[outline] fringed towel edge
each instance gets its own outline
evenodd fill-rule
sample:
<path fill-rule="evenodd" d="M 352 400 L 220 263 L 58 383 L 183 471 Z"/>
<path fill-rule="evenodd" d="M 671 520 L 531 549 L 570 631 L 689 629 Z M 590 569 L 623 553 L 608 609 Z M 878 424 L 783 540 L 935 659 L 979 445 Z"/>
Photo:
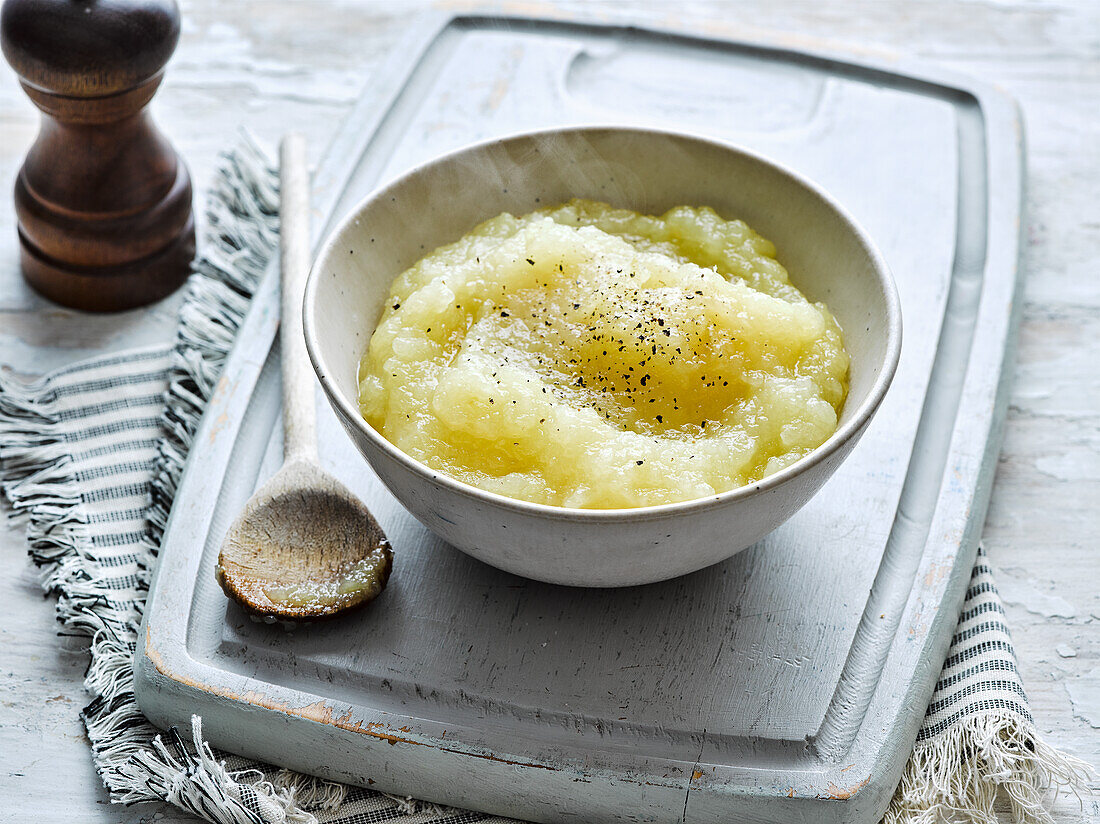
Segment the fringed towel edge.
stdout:
<path fill-rule="evenodd" d="M 1069 792 L 1079 798 L 1088 791 L 1086 782 L 1095 774 L 1090 765 L 1047 745 L 1039 736 L 1033 725 L 1013 712 L 982 712 L 969 716 L 942 733 L 915 746 L 881 824 L 1000 824 L 995 808 L 999 797 L 1007 798 L 1015 824 L 1055 824 L 1047 805 L 1062 792 Z"/>
<path fill-rule="evenodd" d="M 231 771 L 203 739 L 200 718 L 192 715 L 189 747 L 174 728 L 167 733 L 169 744 L 158 734 L 149 748 L 140 751 L 118 768 L 118 775 L 125 780 L 126 789 L 120 792 L 120 800 L 128 804 L 158 798 L 216 824 L 317 824 L 316 816 L 305 808 L 333 808 L 343 800 L 343 792 L 333 804 L 333 794 L 317 788 L 303 788 L 295 781 L 280 782 L 281 772 L 274 783 L 257 770 Z"/>

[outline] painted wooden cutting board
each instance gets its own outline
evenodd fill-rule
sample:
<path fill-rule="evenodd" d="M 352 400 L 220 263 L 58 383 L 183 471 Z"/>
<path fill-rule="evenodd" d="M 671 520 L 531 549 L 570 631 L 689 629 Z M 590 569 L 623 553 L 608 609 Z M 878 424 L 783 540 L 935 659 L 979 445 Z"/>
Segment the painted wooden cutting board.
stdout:
<path fill-rule="evenodd" d="M 480 564 L 437 540 L 400 507 L 361 460 L 327 407 L 320 409 L 321 459 L 371 506 L 395 547 L 395 573 L 383 598 L 359 615 L 291 631 L 250 621 L 216 586 L 212 569 L 226 528 L 246 498 L 280 463 L 277 277 L 264 280 L 198 437 L 171 516 L 136 664 L 138 702 L 153 722 L 165 727 L 201 713 L 210 740 L 227 750 L 389 792 L 539 821 L 874 822 L 880 817 L 905 763 L 952 634 L 989 498 L 1006 398 L 1003 374 L 1012 349 L 1023 172 L 1021 126 L 1011 100 L 967 80 L 899 61 L 816 53 L 789 44 L 706 40 L 670 32 L 494 17 L 425 20 L 367 92 L 330 148 L 315 178 L 316 234 L 379 184 L 422 160 L 471 142 L 531 128 L 582 123 L 662 125 L 732 141 L 787 164 L 830 190 L 875 238 L 897 278 L 906 327 L 902 359 L 893 387 L 862 442 L 834 478 L 797 516 L 758 545 L 717 566 L 660 585 L 603 591 L 556 587 L 521 579 Z"/>

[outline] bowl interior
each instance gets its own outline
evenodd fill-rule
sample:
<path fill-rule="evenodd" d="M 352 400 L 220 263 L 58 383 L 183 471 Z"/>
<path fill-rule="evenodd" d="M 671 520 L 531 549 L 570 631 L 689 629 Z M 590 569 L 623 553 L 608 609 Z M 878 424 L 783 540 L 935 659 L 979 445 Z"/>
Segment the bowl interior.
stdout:
<path fill-rule="evenodd" d="M 307 328 L 318 369 L 353 410 L 357 407 L 357 369 L 396 275 L 437 247 L 458 239 L 478 223 L 505 211 L 520 214 L 582 196 L 657 215 L 676 205 L 709 205 L 725 218 L 739 218 L 776 244 L 779 259 L 789 271 L 793 283 L 812 299 L 826 302 L 842 326 L 852 360 L 850 391 L 839 426 L 867 413 L 879 374 L 894 367 L 900 340 L 900 321 L 894 289 L 880 257 L 864 234 L 824 194 L 792 174 L 744 151 L 702 139 L 645 130 L 584 128 L 525 135 L 465 149 L 422 166 L 365 199 L 327 241 L 312 271 L 305 306 Z"/>

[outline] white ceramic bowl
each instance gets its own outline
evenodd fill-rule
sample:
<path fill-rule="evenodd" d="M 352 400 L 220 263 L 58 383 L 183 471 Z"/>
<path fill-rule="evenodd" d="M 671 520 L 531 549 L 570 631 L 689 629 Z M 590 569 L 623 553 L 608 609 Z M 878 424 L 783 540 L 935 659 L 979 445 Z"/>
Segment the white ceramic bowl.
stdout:
<path fill-rule="evenodd" d="M 311 272 L 304 303 L 305 336 L 311 359 L 326 395 L 355 444 L 384 483 L 414 516 L 449 543 L 486 563 L 523 576 L 554 583 L 602 587 L 641 584 L 668 579 L 714 564 L 753 544 L 800 509 L 840 465 L 862 435 L 891 382 L 900 353 L 901 317 L 896 291 L 884 261 L 869 238 L 828 194 L 799 176 L 743 149 L 692 136 L 632 128 L 574 128 L 530 133 L 465 148 L 414 169 L 363 200 L 325 242 Z M 505 211 L 522 214 L 575 197 L 591 198 L 655 215 L 677 205 L 710 205 L 726 218 L 740 218 L 774 243 L 795 284 L 813 300 L 824 300 L 842 325 L 851 357 L 851 388 L 836 432 L 813 453 L 762 481 L 710 497 L 680 503 L 632 509 L 581 510 L 528 503 L 481 490 L 434 471 L 400 451 L 363 420 L 357 409 L 357 370 L 395 276 L 436 247 L 459 238 L 480 222 Z"/>

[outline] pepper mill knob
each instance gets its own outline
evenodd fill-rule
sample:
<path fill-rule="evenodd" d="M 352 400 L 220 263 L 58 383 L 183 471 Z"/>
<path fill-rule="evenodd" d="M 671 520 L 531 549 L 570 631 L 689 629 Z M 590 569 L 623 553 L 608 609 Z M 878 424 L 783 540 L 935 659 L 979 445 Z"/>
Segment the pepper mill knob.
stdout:
<path fill-rule="evenodd" d="M 151 303 L 169 294 L 187 278 L 195 247 L 191 180 L 183 162 L 155 126 L 145 108 L 161 82 L 163 69 L 179 41 L 179 11 L 174 0 L 6 0 L 0 12 L 0 45 L 30 98 L 42 112 L 41 129 L 16 179 L 15 202 L 24 278 L 39 292 L 60 304 L 91 311 L 115 311 Z"/>

